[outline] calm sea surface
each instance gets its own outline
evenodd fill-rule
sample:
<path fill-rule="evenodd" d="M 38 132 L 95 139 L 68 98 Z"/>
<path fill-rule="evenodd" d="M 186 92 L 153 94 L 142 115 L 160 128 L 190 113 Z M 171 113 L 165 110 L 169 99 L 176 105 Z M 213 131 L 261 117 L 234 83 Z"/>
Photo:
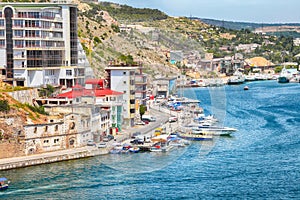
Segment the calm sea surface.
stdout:
<path fill-rule="evenodd" d="M 11 181 L 10 188 L 4 192 L 0 192 L 0 199 L 288 199 L 293 198 L 300 199 L 300 84 L 279 84 L 273 81 L 247 83 L 250 89 L 246 91 L 242 90 L 245 85 L 214 88 L 200 88 L 186 89 L 181 91 L 185 96 L 199 99 L 206 113 L 214 113 L 225 126 L 234 127 L 239 130 L 231 137 L 223 137 L 217 138 L 212 142 L 195 142 L 187 148 L 175 149 L 166 153 L 145 153 L 122 155 L 110 155 L 13 170 L 0 172 L 0 176 L 8 177 Z"/>

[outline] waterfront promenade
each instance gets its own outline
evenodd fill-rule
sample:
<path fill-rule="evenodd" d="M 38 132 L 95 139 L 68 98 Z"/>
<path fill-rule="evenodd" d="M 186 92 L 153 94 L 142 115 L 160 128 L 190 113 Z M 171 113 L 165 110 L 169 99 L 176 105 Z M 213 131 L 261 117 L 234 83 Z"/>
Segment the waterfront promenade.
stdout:
<path fill-rule="evenodd" d="M 167 132 L 174 130 L 174 122 L 172 125 L 168 123 L 168 118 L 172 113 L 167 109 L 152 105 L 148 112 L 157 118 L 156 122 L 152 122 L 147 125 L 143 126 L 136 126 L 125 129 L 122 132 L 115 136 L 115 140 L 109 141 L 107 144 L 107 148 L 99 148 L 96 146 L 86 146 L 79 148 L 69 149 L 44 153 L 25 156 L 0 159 L 0 170 L 7 170 L 11 169 L 31 166 L 51 163 L 70 160 L 90 157 L 108 154 L 110 149 L 113 147 L 113 142 L 122 142 L 131 138 L 132 133 L 137 132 L 141 132 L 142 135 L 152 135 L 155 128 L 162 126 L 166 128 Z"/>

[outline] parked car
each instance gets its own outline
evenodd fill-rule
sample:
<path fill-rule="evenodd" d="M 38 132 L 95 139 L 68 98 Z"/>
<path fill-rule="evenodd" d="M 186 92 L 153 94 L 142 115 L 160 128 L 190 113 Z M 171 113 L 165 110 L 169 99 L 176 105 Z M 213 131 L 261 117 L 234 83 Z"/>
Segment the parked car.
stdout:
<path fill-rule="evenodd" d="M 135 139 L 129 142 L 132 144 L 143 144 L 145 143 L 141 140 L 139 139 Z"/>
<path fill-rule="evenodd" d="M 88 146 L 96 146 L 96 143 L 92 140 L 88 140 L 87 145 Z"/>
<path fill-rule="evenodd" d="M 109 141 L 114 139 L 114 136 L 112 135 L 108 135 L 103 138 L 103 142 L 109 142 Z"/>
<path fill-rule="evenodd" d="M 147 120 L 151 122 L 157 121 L 156 120 L 156 118 L 154 116 L 148 115 L 143 115 L 142 118 L 142 122 L 143 120 Z"/>
<path fill-rule="evenodd" d="M 137 122 L 134 124 L 139 125 L 146 125 L 146 123 L 142 121 L 138 121 L 140 122 Z"/>
<path fill-rule="evenodd" d="M 169 120 L 170 123 L 175 122 L 177 122 L 178 118 L 177 120 L 177 117 L 170 117 Z"/>
<path fill-rule="evenodd" d="M 150 121 L 146 119 L 142 119 L 142 120 L 145 124 L 149 124 Z"/>
<path fill-rule="evenodd" d="M 106 136 L 110 139 L 108 140 L 113 140 L 114 138 L 114 136 L 112 135 L 108 135 Z"/>
<path fill-rule="evenodd" d="M 132 134 L 132 138 L 134 138 L 142 134 L 140 133 L 142 132 L 135 132 Z"/>
<path fill-rule="evenodd" d="M 98 144 L 98 148 L 106 148 L 107 147 L 107 143 L 103 142 Z"/>

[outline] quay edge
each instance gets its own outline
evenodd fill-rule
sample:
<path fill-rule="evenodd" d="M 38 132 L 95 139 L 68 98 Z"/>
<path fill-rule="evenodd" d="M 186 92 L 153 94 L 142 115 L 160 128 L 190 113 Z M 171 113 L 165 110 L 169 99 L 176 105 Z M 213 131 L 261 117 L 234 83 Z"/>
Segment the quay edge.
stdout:
<path fill-rule="evenodd" d="M 62 151 L 46 153 L 29 156 L 23 157 L 17 157 L 4 159 L 0 159 L 0 171 L 8 170 L 12 169 L 21 168 L 38 165 L 44 164 L 48 164 L 58 162 L 72 160 L 91 157 L 95 156 L 100 155 L 108 154 L 110 152 L 106 149 L 101 149 L 85 148 L 81 148 L 79 149 L 73 149 L 73 151 L 72 152 L 68 151 Z"/>

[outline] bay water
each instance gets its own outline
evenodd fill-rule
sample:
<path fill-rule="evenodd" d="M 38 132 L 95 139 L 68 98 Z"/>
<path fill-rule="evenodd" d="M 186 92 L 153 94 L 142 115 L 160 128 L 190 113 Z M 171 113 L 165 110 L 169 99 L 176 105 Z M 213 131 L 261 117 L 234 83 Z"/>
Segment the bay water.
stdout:
<path fill-rule="evenodd" d="M 194 142 L 186 148 L 177 148 L 165 153 L 158 153 L 150 152 L 120 155 L 116 154 L 30 167 L 0 172 L 0 177 L 5 176 L 11 180 L 10 189 L 0 193 L 0 199 L 289 199 L 294 198 L 300 200 L 300 84 L 293 83 L 285 84 L 280 84 L 275 81 L 248 82 L 249 90 L 243 91 L 243 85 L 218 87 L 214 88 L 189 88 L 178 91 L 184 96 L 200 100 L 206 114 L 215 114 L 222 125 L 239 129 L 230 137 L 217 137 L 211 142 Z"/>

